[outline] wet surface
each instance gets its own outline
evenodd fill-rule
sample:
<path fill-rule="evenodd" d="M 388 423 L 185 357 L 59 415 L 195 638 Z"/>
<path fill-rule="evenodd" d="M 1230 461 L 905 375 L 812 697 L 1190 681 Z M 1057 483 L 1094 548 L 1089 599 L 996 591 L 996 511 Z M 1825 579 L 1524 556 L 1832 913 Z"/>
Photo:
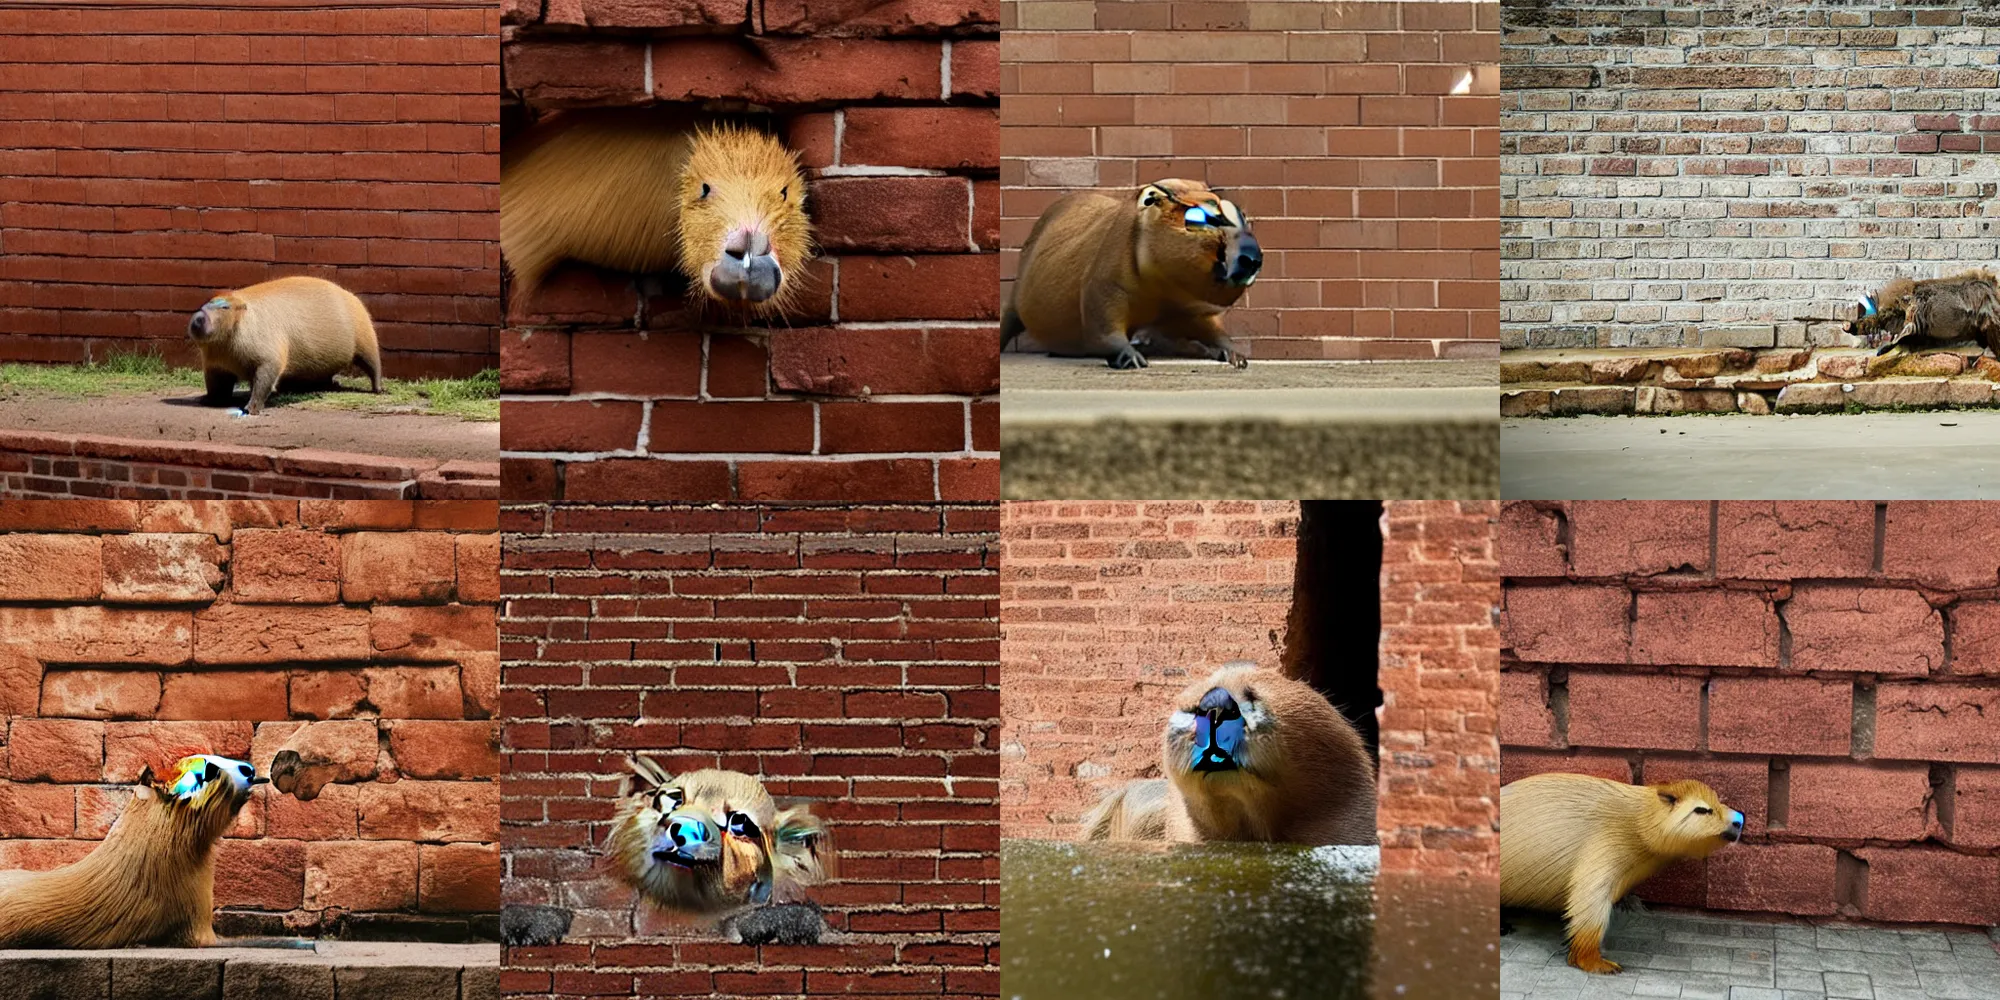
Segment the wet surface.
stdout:
<path fill-rule="evenodd" d="M 1378 916 L 1375 848 L 1234 844 L 1179 846 L 1077 844 L 1008 839 L 1002 843 L 1003 996 L 1011 1000 L 1178 998 L 1320 998 L 1333 999 L 1493 996 L 1498 990 L 1497 893 L 1493 884 L 1397 874 L 1384 878 Z"/>

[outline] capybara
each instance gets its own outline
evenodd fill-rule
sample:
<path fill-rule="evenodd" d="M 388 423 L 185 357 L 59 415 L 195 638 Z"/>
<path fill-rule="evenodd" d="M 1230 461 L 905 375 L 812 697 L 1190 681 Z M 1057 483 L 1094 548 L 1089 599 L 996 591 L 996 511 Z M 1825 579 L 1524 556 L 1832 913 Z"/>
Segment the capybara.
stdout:
<path fill-rule="evenodd" d="M 239 378 L 250 382 L 250 396 L 243 412 L 251 416 L 263 412 L 267 398 L 283 378 L 297 382 L 323 382 L 356 364 L 370 377 L 371 391 L 380 392 L 382 375 L 376 334 L 367 309 L 356 296 L 330 281 L 294 275 L 219 294 L 203 305 L 190 320 L 187 330 L 201 352 L 208 403 L 227 406 Z"/>
<path fill-rule="evenodd" d="M 1169 778 L 1135 780 L 1113 791 L 1083 819 L 1085 840 L 1260 841 L 1308 845 L 1377 843 L 1375 769 L 1368 751 L 1350 723 L 1313 687 L 1245 661 L 1234 661 L 1183 690 L 1175 701 L 1163 735 L 1162 768 Z"/>
<path fill-rule="evenodd" d="M 2000 355 L 2000 286 L 1991 270 L 1977 269 L 1946 277 L 1919 281 L 1895 278 L 1876 293 L 1863 297 L 1859 304 L 1859 315 L 1846 329 L 1871 345 L 1886 340 L 1877 352 L 1878 358 L 1898 349 L 1903 353 L 1975 339 L 1983 349 Z"/>
<path fill-rule="evenodd" d="M 757 314 L 781 314 L 794 298 L 813 250 L 804 179 L 794 154 L 773 136 L 740 125 L 682 115 L 621 110 L 560 113 L 533 129 L 503 157 L 501 184 L 501 246 L 514 280 L 513 300 L 518 307 L 563 259 L 639 274 L 679 269 L 705 301 L 746 308 Z"/>
<path fill-rule="evenodd" d="M 758 778 L 736 771 L 701 769 L 674 776 L 652 759 L 634 756 L 606 847 L 614 876 L 662 909 L 690 916 L 718 915 L 742 907 L 803 900 L 805 888 L 833 877 L 836 857 L 829 829 L 806 805 L 780 809 Z"/>
<path fill-rule="evenodd" d="M 1522 778 L 1501 788 L 1501 905 L 1561 912 L 1567 917 L 1569 964 L 1590 973 L 1616 973 L 1622 967 L 1601 955 L 1601 946 L 1614 904 L 1634 887 L 1677 860 L 1702 858 L 1742 837 L 1744 814 L 1724 806 L 1710 786 L 1695 780 L 1639 786 L 1581 774 L 1551 773 Z"/>
<path fill-rule="evenodd" d="M 213 887 L 217 844 L 251 796 L 251 787 L 264 782 L 247 762 L 206 754 L 192 754 L 161 768 L 162 778 L 149 765 L 136 784 L 133 797 L 102 842 L 80 861 L 50 871 L 0 871 L 0 948 L 114 948 L 130 946 L 195 947 L 213 945 Z"/>
<path fill-rule="evenodd" d="M 1255 280 L 1263 263 L 1261 249 L 1239 207 L 1199 182 L 1170 178 L 1145 185 L 1124 201 L 1095 193 L 1074 193 L 1060 198 L 1040 216 L 1022 249 L 1017 277 L 1001 319 L 1003 346 L 1025 332 L 1054 355 L 1104 357 L 1111 368 L 1130 369 L 1147 366 L 1146 353 L 1185 353 L 1188 349 L 1242 369 L 1249 359 L 1225 333 L 1221 318 Z"/>

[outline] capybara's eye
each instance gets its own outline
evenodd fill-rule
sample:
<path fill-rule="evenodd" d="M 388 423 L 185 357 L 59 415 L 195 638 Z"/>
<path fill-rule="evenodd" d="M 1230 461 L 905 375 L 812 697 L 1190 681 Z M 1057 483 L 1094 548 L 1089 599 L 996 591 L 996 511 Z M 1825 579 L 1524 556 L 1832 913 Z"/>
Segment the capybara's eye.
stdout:
<path fill-rule="evenodd" d="M 655 810 L 664 814 L 680 807 L 683 800 L 683 794 L 679 789 L 673 788 L 661 789 L 656 795 L 654 806 Z"/>
<path fill-rule="evenodd" d="M 1700 815 L 1708 815 L 1712 813 L 1712 809 L 1705 806 L 1696 806 L 1693 810 L 1694 813 Z"/>
<path fill-rule="evenodd" d="M 789 185 L 781 187 L 781 201 L 788 200 Z"/>
<path fill-rule="evenodd" d="M 1207 226 L 1207 212 L 1200 207 L 1189 207 L 1184 214 L 1184 220 L 1188 225 Z"/>
<path fill-rule="evenodd" d="M 705 199 L 709 196 L 711 189 L 709 184 L 703 183 L 700 190 L 700 198 Z"/>
<path fill-rule="evenodd" d="M 747 839 L 756 839 L 759 835 L 759 829 L 753 820 L 743 813 L 736 812 L 728 815 L 728 829 L 730 834 L 737 837 Z"/>

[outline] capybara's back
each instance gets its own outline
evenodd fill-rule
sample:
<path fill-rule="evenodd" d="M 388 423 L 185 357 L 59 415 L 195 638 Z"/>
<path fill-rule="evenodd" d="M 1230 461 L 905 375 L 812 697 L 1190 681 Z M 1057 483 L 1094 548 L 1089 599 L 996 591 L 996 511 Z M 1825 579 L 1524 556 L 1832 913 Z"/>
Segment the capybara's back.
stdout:
<path fill-rule="evenodd" d="M 249 318 L 256 324 L 254 333 L 239 326 L 237 333 L 239 340 L 246 335 L 281 340 L 285 347 L 283 377 L 301 381 L 329 380 L 363 358 L 365 370 L 380 353 L 371 317 L 360 299 L 332 281 L 295 275 L 247 287 L 235 293 L 251 303 Z"/>

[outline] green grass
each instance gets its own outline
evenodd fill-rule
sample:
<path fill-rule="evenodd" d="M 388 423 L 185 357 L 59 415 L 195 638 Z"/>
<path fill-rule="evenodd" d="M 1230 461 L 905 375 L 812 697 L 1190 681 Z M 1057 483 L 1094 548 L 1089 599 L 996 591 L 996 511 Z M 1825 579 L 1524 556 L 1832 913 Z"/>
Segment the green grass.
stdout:
<path fill-rule="evenodd" d="M 366 379 L 348 376 L 341 391 L 277 392 L 266 403 L 271 406 L 375 412 L 402 412 L 448 416 L 466 420 L 495 421 L 499 419 L 499 375 L 495 368 L 464 379 L 385 380 L 381 394 L 365 393 Z M 205 388 L 199 370 L 171 367 L 157 354 L 117 354 L 99 362 L 78 365 L 0 364 L 0 395 L 17 392 L 82 398 L 121 395 L 200 393 Z M 245 387 L 238 383 L 239 398 Z"/>

